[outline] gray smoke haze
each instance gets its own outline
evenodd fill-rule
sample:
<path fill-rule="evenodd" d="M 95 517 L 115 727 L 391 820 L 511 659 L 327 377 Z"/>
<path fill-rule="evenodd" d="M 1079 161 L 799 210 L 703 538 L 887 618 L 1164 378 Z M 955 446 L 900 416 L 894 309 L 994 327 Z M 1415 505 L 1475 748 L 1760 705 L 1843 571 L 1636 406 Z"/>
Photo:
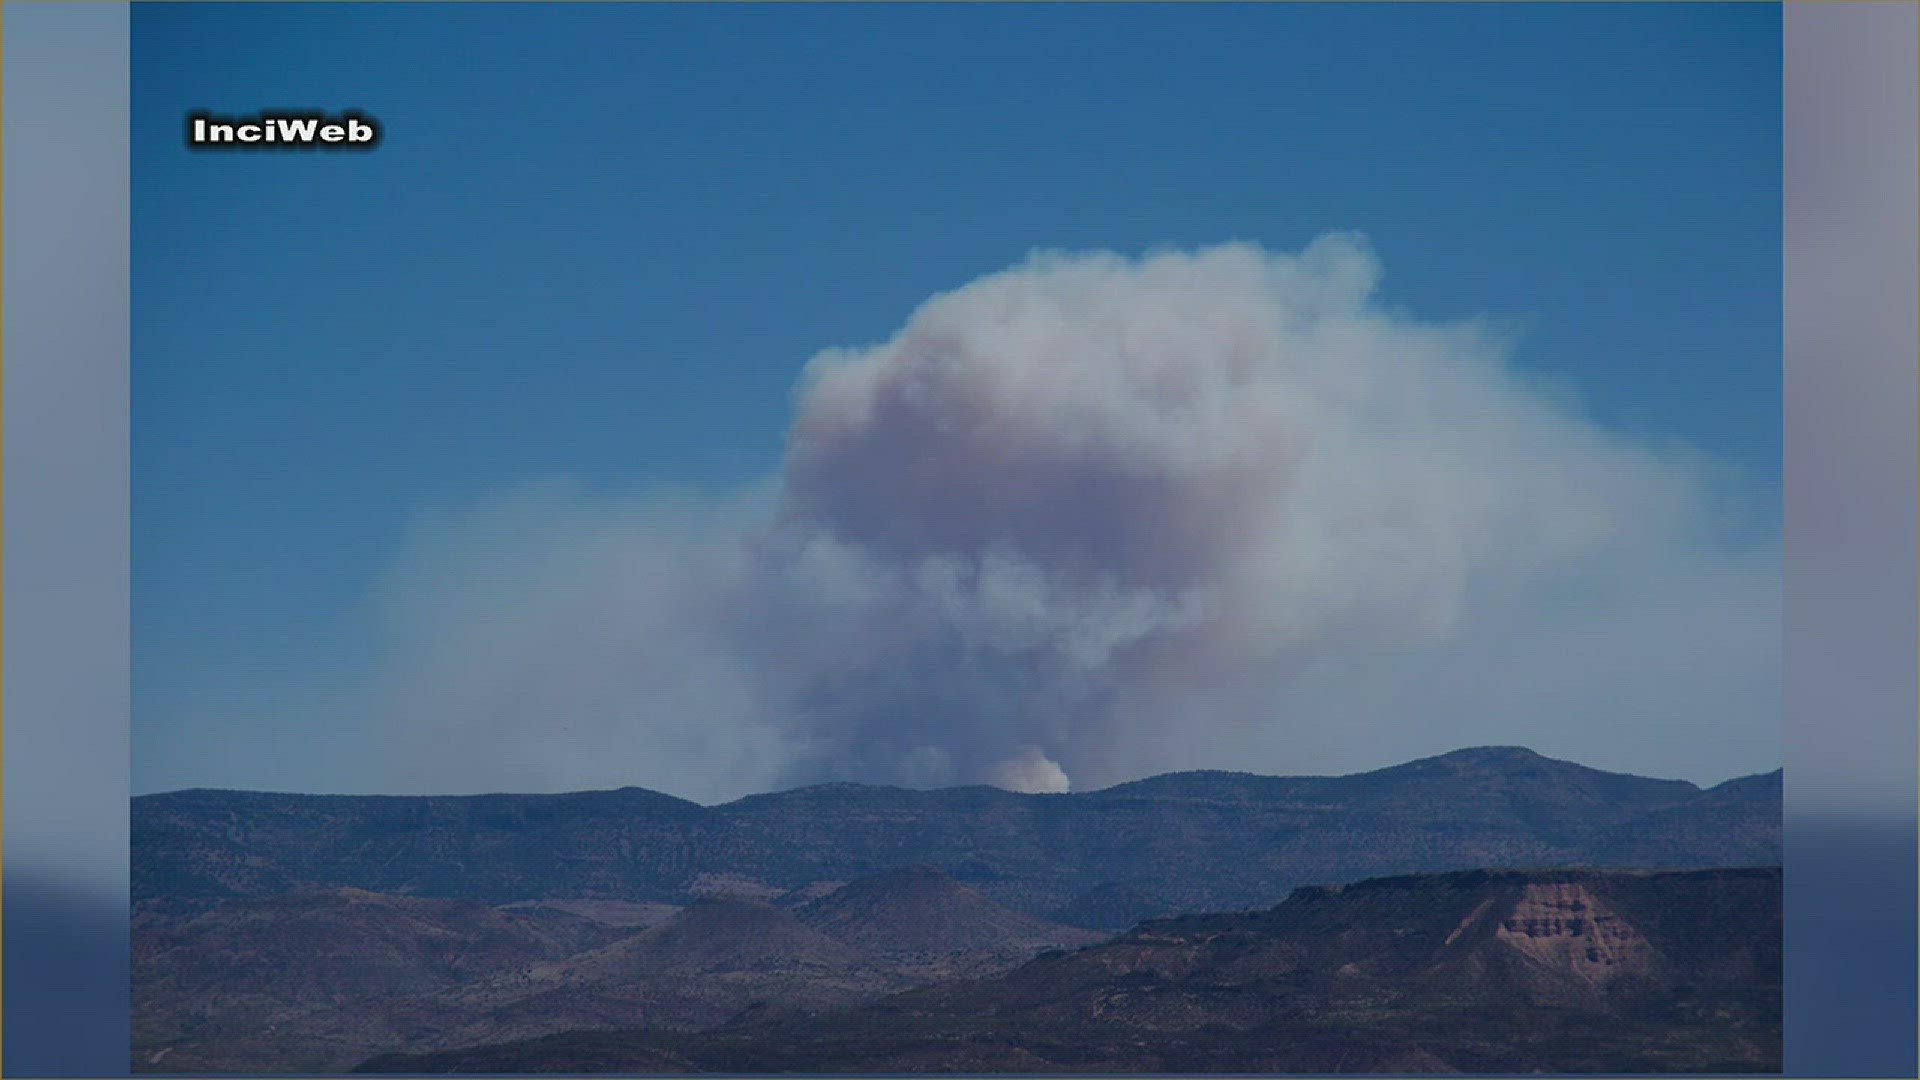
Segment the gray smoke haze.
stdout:
<path fill-rule="evenodd" d="M 705 800 L 832 778 L 926 786 L 981 782 L 1031 792 L 1093 787 L 1179 767 L 1341 772 L 1480 742 L 1522 743 L 1598 765 L 1713 779 L 1778 765 L 1779 550 L 1761 492 L 1685 448 L 1644 446 L 1585 420 L 1563 394 L 1523 381 L 1506 362 L 1507 342 L 1471 326 L 1427 326 L 1374 301 L 1380 267 L 1360 238 L 1333 234 L 1290 256 L 1239 244 L 1130 259 L 1110 254 L 1045 254 L 925 302 L 885 344 L 814 357 L 800 382 L 782 473 L 751 491 L 597 495 L 566 484 L 529 485 L 488 506 L 425 514 L 387 593 L 394 638 L 383 708 L 406 744 L 393 758 L 395 786 L 418 790 L 539 789 L 638 784 Z"/>

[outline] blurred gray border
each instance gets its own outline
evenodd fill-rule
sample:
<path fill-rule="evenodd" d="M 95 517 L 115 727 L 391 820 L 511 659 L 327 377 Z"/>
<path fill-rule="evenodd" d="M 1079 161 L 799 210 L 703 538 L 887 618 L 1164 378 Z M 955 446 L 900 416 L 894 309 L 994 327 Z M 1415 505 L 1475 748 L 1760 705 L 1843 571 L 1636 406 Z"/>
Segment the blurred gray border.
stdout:
<path fill-rule="evenodd" d="M 1786 4 L 1785 188 L 1786 592 L 1785 754 L 1788 798 L 1788 1071 L 1799 1075 L 1914 1075 L 1916 658 L 1916 295 L 1916 6 L 1911 4 Z M 126 1071 L 128 463 L 127 5 L 14 3 L 4 5 L 5 379 L 5 715 L 4 1072 L 17 1076 L 110 1075 Z"/>
<path fill-rule="evenodd" d="M 1784 599 L 1783 747 L 1786 795 L 1786 1068 L 1791 1074 L 1841 1076 L 1916 1076 L 1916 810 L 1917 634 L 1916 432 L 1920 217 L 1916 154 L 1920 7 L 1910 3 L 1789 3 L 1785 7 L 1783 191 L 1784 297 Z"/>
<path fill-rule="evenodd" d="M 20 1076 L 124 1074 L 128 1066 L 128 885 L 129 339 L 128 6 L 108 3 L 11 3 L 3 10 L 4 253 L 4 582 L 4 858 L 4 1073 Z"/>

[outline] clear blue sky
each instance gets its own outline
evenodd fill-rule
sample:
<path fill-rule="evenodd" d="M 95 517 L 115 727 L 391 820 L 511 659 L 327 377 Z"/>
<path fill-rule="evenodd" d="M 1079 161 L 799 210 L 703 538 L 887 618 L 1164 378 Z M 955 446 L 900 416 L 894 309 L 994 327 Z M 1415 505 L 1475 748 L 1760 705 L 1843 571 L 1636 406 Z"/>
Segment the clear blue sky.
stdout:
<path fill-rule="evenodd" d="M 275 696 L 351 685 L 371 664 L 366 598 L 415 510 L 481 497 L 517 480 L 564 475 L 608 485 L 758 478 L 776 462 L 796 372 L 819 349 L 883 339 L 920 300 L 1047 247 L 1140 250 L 1242 238 L 1289 250 L 1330 229 L 1362 230 L 1380 251 L 1386 299 L 1426 319 L 1480 318 L 1521 331 L 1518 364 L 1572 385 L 1603 422 L 1722 453 L 1771 483 L 1780 459 L 1780 17 L 1777 5 L 674 6 L 145 4 L 133 9 L 135 789 L 215 782 L 275 787 L 301 733 L 273 730 Z M 182 144 L 185 112 L 362 107 L 384 123 L 386 141 L 370 154 L 192 154 Z"/>

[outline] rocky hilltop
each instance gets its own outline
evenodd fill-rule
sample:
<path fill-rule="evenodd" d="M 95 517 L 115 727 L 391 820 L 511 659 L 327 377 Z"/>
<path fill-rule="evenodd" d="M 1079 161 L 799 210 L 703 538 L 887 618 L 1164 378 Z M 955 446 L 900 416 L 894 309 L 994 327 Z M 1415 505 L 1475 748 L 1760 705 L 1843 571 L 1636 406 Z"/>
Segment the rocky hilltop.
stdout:
<path fill-rule="evenodd" d="M 682 904 L 717 891 L 769 899 L 926 864 L 1023 915 L 1112 930 L 1154 914 L 1265 907 L 1302 884 L 1477 867 L 1561 865 L 1695 867 L 1777 863 L 1780 851 L 1780 774 L 1743 778 L 1703 791 L 1690 783 L 1603 772 L 1514 748 L 1480 748 L 1342 777 L 1277 777 L 1225 772 L 1174 773 L 1083 794 L 1025 796 L 982 786 L 925 791 L 836 783 L 752 797 L 711 808 L 638 788 L 573 794 L 446 797 L 319 796 L 200 790 L 137 797 L 131 811 L 135 901 L 179 905 L 347 886 L 387 894 L 501 903 L 536 900 Z"/>

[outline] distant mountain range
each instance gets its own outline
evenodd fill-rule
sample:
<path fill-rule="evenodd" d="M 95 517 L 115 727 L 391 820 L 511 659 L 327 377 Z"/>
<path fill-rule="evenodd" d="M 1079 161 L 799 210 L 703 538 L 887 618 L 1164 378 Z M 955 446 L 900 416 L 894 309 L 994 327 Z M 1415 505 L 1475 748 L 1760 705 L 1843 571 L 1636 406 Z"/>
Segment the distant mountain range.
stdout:
<path fill-rule="evenodd" d="M 1079 795 L 1021 795 L 983 787 L 920 791 L 836 783 L 706 807 L 639 789 L 559 795 L 370 798 L 189 790 L 133 801 L 133 1068 L 137 1071 L 330 1072 L 365 1062 L 380 1070 L 858 1071 L 1629 1070 L 1778 1068 L 1778 871 L 1687 868 L 1778 866 L 1781 774 L 1743 778 L 1711 788 L 1602 772 L 1513 748 L 1480 748 L 1342 778 L 1283 778 L 1219 772 L 1175 773 Z"/>
<path fill-rule="evenodd" d="M 396 895 L 491 902 L 609 900 L 679 904 L 719 893 L 770 899 L 883 874 L 913 863 L 930 866 L 1024 915 L 1101 929 L 1119 929 L 1149 915 L 1269 907 L 1297 886 L 1387 875 L 1505 866 L 1647 866 L 1672 868 L 1776 864 L 1780 858 L 1781 773 L 1742 778 L 1705 790 L 1686 782 L 1603 772 L 1515 748 L 1479 748 L 1343 777 L 1276 777 L 1224 772 L 1175 773 L 1076 795 L 1022 795 L 982 786 L 935 790 L 832 784 L 750 797 L 712 808 L 638 788 L 570 794 L 441 797 L 329 796 L 198 790 L 139 797 L 132 802 L 133 892 L 135 900 L 178 905 L 344 887 Z"/>
<path fill-rule="evenodd" d="M 378 1056 L 360 1069 L 371 1072 L 1053 1073 L 1606 1072 L 1777 1072 L 1781 1066 L 1781 877 L 1771 869 L 1654 873 L 1618 871 L 1495 871 L 1374 880 L 1343 888 L 1307 888 L 1269 911 L 1150 921 L 1102 945 L 1045 955 L 996 979 L 946 984 L 824 1014 L 751 1013 L 707 1032 L 579 1032 L 437 1053 Z"/>

